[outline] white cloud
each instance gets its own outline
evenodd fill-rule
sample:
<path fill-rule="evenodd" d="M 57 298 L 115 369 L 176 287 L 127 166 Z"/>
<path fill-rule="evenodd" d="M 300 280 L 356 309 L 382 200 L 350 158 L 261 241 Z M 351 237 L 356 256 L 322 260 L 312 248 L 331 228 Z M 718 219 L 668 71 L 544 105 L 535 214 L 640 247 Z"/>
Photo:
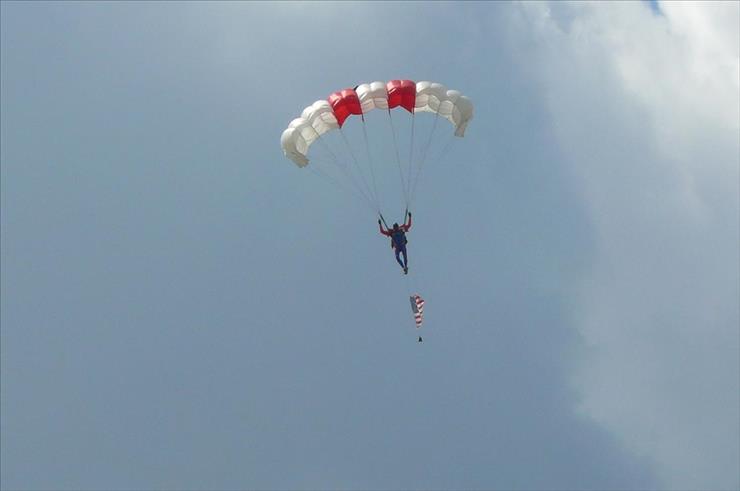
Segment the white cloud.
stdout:
<path fill-rule="evenodd" d="M 738 206 L 740 124 L 739 3 L 662 3 L 660 16 L 636 1 L 600 4 L 526 4 L 521 7 L 517 35 L 537 40 L 532 50 L 534 76 L 540 78 L 557 138 L 574 177 L 579 181 L 597 241 L 589 275 L 583 281 L 577 326 L 588 344 L 590 352 L 575 380 L 581 393 L 583 413 L 604 425 L 628 448 L 654 461 L 665 486 L 674 489 L 737 489 L 740 485 L 739 325 Z"/>

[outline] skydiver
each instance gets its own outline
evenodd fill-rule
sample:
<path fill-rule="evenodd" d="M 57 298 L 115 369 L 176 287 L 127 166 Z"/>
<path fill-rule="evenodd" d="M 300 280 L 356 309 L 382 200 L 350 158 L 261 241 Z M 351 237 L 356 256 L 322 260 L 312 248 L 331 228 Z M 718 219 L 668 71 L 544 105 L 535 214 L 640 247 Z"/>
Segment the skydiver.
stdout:
<path fill-rule="evenodd" d="M 380 231 L 380 233 L 391 238 L 391 247 L 395 252 L 395 256 L 397 261 L 403 270 L 404 274 L 408 274 L 408 263 L 406 245 L 408 241 L 406 237 L 405 233 L 409 231 L 411 226 L 411 213 L 408 213 L 408 223 L 399 226 L 399 223 L 394 223 L 392 229 L 384 230 L 381 220 L 378 220 Z M 400 255 L 404 256 L 402 262 Z"/>

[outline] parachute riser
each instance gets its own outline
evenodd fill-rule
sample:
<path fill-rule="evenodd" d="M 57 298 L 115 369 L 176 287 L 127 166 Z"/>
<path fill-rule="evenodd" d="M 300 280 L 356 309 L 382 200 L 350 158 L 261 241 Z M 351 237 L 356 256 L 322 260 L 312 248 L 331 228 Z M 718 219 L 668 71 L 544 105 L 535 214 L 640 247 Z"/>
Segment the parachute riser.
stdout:
<path fill-rule="evenodd" d="M 379 216 L 382 222 L 388 231 L 390 228 L 384 218 L 381 212 L 380 214 L 379 212 Z"/>
<path fill-rule="evenodd" d="M 386 222 L 382 214 L 383 213 L 378 213 L 379 217 L 384 225 L 385 225 L 386 229 L 390 230 L 391 229 Z M 409 216 L 409 214 L 408 207 L 405 211 L 403 222 L 406 223 Z"/>

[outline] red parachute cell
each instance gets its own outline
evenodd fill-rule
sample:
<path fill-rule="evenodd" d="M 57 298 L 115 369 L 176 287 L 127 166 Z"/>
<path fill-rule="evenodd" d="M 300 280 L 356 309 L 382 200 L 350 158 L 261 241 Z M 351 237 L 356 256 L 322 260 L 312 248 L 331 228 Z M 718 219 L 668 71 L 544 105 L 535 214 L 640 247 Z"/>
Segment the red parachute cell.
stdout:
<path fill-rule="evenodd" d="M 400 106 L 412 113 L 414 109 L 416 96 L 416 84 L 410 80 L 392 80 L 387 82 L 388 104 L 389 108 Z"/>
<path fill-rule="evenodd" d="M 331 94 L 328 98 L 328 101 L 332 108 L 335 117 L 336 117 L 339 127 L 341 127 L 346 119 L 352 114 L 359 115 L 363 114 L 359 99 L 354 89 L 348 88 Z"/>

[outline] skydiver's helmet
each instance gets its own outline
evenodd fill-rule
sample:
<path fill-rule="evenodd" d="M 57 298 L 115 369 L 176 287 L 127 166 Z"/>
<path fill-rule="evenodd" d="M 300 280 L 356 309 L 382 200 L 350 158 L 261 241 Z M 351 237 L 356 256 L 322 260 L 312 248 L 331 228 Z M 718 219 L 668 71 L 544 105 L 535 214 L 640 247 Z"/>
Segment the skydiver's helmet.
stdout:
<path fill-rule="evenodd" d="M 398 223 L 394 223 L 393 225 L 393 229 L 396 230 L 400 229 L 399 228 L 399 224 Z"/>

